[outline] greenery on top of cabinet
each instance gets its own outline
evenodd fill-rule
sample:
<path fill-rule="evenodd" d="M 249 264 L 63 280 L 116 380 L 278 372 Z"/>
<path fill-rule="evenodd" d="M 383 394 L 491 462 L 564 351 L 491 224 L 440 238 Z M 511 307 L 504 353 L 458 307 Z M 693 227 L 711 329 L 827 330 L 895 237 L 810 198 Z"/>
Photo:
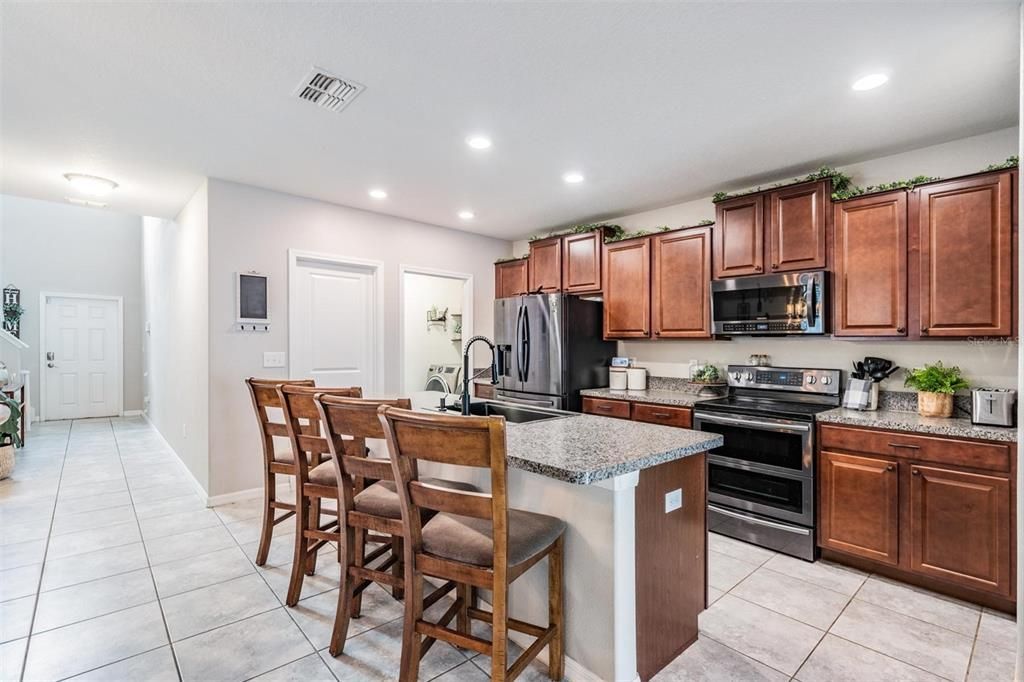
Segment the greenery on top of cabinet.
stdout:
<path fill-rule="evenodd" d="M 983 171 L 991 171 L 1007 169 L 1017 167 L 1019 164 L 1019 158 L 1016 154 L 1009 157 L 1001 163 L 988 165 Z"/>
<path fill-rule="evenodd" d="M 504 263 L 513 262 L 529 258 L 529 254 L 525 255 L 506 257 L 499 258 L 494 261 L 495 265 Z"/>
<path fill-rule="evenodd" d="M 780 188 L 801 183 L 827 179 L 831 180 L 832 186 L 833 198 L 839 193 L 847 191 L 851 185 L 852 179 L 840 170 L 827 166 L 823 166 L 815 171 L 803 177 L 799 177 L 789 181 L 785 181 L 765 186 L 759 186 L 753 189 L 737 192 L 729 193 L 721 191 L 714 194 L 712 200 L 715 203 L 738 197 L 757 193 L 762 191 Z"/>
<path fill-rule="evenodd" d="M 553 231 L 547 234 L 532 235 L 528 241 L 534 241 L 573 234 L 580 234 L 602 229 L 606 231 L 609 235 L 618 235 L 624 232 L 623 228 L 617 225 L 602 223 L 592 223 L 575 225 L 565 229 Z"/>
<path fill-rule="evenodd" d="M 713 225 L 716 221 L 707 219 L 703 219 L 694 225 L 687 225 L 676 227 L 664 225 L 648 230 L 624 231 L 606 238 L 605 243 L 612 243 L 645 236 L 654 233 L 661 233 L 684 230 L 692 228 Z"/>
<path fill-rule="evenodd" d="M 901 189 L 905 189 L 910 190 L 919 185 L 939 180 L 942 178 L 935 176 L 919 175 L 909 179 L 893 181 L 876 185 L 870 185 L 866 187 L 852 186 L 841 192 L 833 192 L 832 199 L 835 201 L 840 201 L 866 195 Z"/>

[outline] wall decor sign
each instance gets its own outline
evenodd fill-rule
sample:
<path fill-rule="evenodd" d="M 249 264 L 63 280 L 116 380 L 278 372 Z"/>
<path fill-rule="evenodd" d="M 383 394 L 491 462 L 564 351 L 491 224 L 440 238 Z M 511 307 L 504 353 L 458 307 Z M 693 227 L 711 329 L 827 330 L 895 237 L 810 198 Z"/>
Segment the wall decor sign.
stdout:
<path fill-rule="evenodd" d="M 20 337 L 20 320 L 24 312 L 24 308 L 20 305 L 20 300 L 21 290 L 11 285 L 9 285 L 3 289 L 3 329 L 17 338 Z"/>

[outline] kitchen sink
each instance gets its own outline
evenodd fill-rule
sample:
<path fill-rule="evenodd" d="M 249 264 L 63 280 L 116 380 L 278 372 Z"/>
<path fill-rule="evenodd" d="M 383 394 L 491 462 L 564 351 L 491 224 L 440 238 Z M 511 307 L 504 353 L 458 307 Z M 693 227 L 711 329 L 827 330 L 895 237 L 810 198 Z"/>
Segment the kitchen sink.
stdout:
<path fill-rule="evenodd" d="M 536 421 L 556 419 L 577 416 L 573 413 L 536 408 L 499 402 L 487 401 L 475 401 L 470 403 L 470 414 L 477 416 L 503 416 L 509 423 L 526 423 Z M 451 409 L 459 409 L 453 405 Z"/>

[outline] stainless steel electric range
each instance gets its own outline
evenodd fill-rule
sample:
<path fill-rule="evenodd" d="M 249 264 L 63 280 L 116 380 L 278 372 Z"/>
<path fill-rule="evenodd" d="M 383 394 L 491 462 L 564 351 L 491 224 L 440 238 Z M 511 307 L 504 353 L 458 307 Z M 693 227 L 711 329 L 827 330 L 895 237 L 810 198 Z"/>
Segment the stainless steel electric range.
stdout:
<path fill-rule="evenodd" d="M 694 410 L 694 429 L 722 434 L 725 445 L 708 453 L 708 526 L 709 530 L 811 561 L 817 557 L 815 535 L 815 414 L 840 405 L 841 370 L 729 365 L 728 370 L 728 396 L 696 403 Z"/>

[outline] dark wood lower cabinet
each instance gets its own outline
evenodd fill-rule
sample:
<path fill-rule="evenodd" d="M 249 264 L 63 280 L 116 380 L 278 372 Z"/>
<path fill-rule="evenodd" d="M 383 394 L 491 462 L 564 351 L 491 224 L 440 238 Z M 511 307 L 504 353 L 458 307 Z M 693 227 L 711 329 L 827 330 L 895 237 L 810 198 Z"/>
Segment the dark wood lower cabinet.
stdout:
<path fill-rule="evenodd" d="M 1015 607 L 1015 497 L 1016 455 L 1011 444 L 962 440 L 824 424 L 819 427 L 818 480 L 818 542 L 823 557 L 873 571 L 963 599 L 1012 612 Z"/>

